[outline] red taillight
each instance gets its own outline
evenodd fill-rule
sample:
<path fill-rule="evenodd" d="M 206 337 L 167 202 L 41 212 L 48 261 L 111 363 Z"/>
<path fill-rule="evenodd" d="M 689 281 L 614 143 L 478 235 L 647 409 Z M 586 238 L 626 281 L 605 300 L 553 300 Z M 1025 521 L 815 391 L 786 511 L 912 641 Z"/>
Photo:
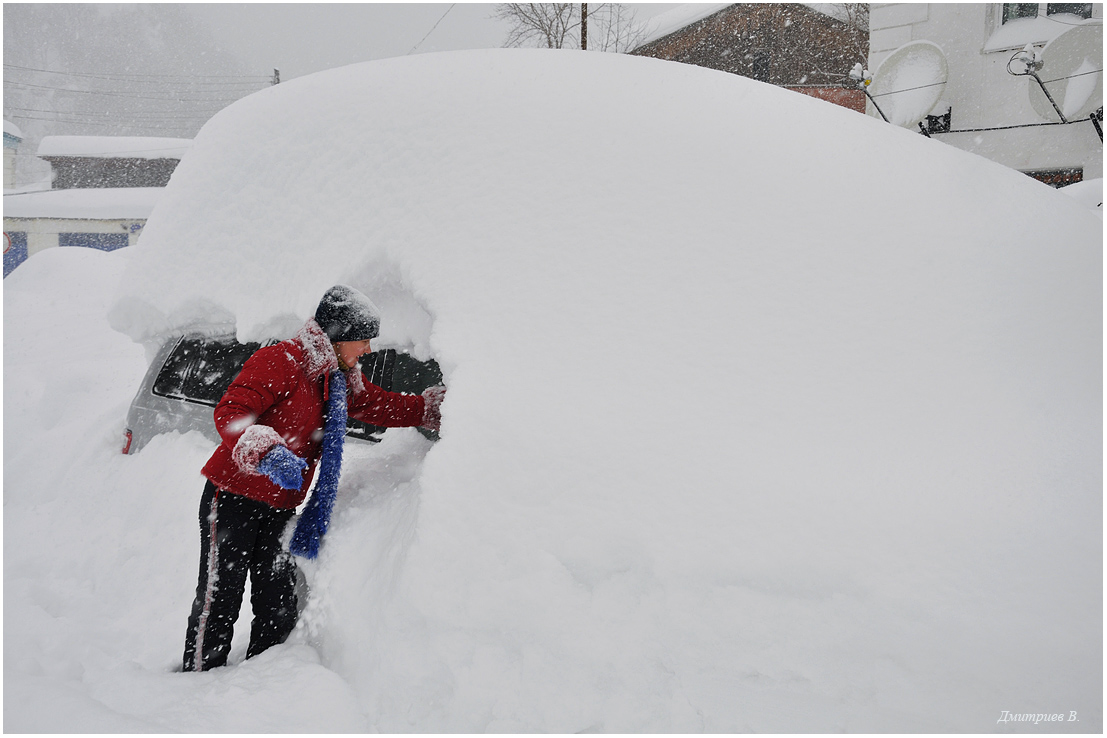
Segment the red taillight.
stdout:
<path fill-rule="evenodd" d="M 125 442 L 121 452 L 124 454 L 128 454 L 132 443 L 132 432 L 128 428 L 125 432 Z"/>

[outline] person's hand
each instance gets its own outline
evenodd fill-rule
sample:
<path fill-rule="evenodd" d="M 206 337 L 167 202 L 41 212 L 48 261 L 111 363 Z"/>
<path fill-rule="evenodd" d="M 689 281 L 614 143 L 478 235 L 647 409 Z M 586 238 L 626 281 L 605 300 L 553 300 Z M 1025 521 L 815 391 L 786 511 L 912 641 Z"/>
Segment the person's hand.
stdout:
<path fill-rule="evenodd" d="M 258 471 L 268 477 L 276 484 L 285 489 L 300 489 L 303 484 L 303 472 L 307 467 L 307 462 L 296 455 L 285 446 L 277 445 L 272 448 L 263 458 L 257 467 Z"/>
<path fill-rule="evenodd" d="M 430 430 L 439 431 L 441 422 L 441 411 L 440 407 L 446 393 L 446 387 L 441 385 L 428 388 L 421 394 L 425 401 L 425 408 L 421 426 Z"/>

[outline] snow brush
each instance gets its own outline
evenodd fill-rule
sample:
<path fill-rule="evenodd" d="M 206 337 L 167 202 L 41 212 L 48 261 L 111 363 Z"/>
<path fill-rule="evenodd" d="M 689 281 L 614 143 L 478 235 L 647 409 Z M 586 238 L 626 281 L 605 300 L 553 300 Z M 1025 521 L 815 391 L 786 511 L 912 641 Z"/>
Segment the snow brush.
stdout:
<path fill-rule="evenodd" d="M 309 559 L 316 558 L 322 538 L 327 531 L 338 487 L 347 419 L 347 383 L 342 371 L 337 370 L 330 372 L 323 444 L 319 476 L 314 490 L 298 521 L 288 548 L 292 554 Z"/>

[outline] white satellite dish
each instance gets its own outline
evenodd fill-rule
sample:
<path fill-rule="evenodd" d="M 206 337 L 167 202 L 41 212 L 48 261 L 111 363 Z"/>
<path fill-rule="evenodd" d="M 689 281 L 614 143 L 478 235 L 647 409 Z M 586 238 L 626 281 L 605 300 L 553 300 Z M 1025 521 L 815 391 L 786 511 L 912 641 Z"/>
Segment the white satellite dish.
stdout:
<path fill-rule="evenodd" d="M 866 91 L 881 114 L 890 123 L 901 126 L 911 128 L 923 120 L 942 96 L 948 77 L 948 66 L 944 52 L 938 45 L 928 41 L 914 41 L 900 47 L 890 54 L 873 74 L 871 83 Z"/>
<path fill-rule="evenodd" d="M 1103 30 L 1102 21 L 1094 20 L 1074 27 L 1053 40 L 1041 50 L 1039 75 L 1042 85 L 1030 80 L 1029 95 L 1031 104 L 1036 112 L 1046 120 L 1057 121 L 1059 109 L 1066 120 L 1085 119 L 1102 105 Z M 1056 104 L 1056 109 L 1043 90 L 1043 85 Z"/>

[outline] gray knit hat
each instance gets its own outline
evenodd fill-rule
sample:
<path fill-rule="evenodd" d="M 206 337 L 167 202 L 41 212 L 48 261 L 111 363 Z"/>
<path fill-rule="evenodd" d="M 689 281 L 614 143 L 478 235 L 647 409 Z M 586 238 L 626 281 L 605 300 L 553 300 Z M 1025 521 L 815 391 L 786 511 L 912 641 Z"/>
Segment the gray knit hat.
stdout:
<path fill-rule="evenodd" d="M 332 342 L 361 341 L 375 338 L 379 335 L 380 311 L 367 296 L 354 288 L 344 285 L 335 285 L 327 291 L 319 303 L 314 317 L 316 321 Z"/>

